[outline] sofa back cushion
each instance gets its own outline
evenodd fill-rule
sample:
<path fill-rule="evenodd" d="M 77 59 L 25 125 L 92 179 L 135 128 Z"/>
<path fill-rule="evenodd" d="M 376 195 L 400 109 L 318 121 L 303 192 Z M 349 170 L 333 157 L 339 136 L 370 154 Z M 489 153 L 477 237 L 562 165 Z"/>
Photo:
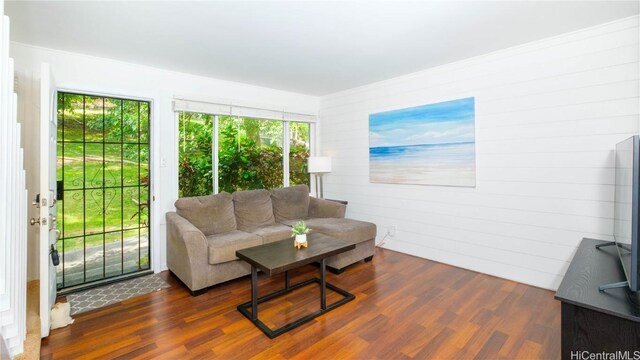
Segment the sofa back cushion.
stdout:
<path fill-rule="evenodd" d="M 271 198 L 273 205 L 273 211 L 277 222 L 287 221 L 285 220 L 303 219 L 308 217 L 309 209 L 309 189 L 306 185 L 303 184 L 290 187 L 273 189 L 271 191 Z"/>
<path fill-rule="evenodd" d="M 180 198 L 175 202 L 176 212 L 197 227 L 206 236 L 231 231 L 237 229 L 235 216 L 233 206 L 232 195 L 225 192 L 217 194 L 205 196 Z"/>
<path fill-rule="evenodd" d="M 237 191 L 233 193 L 234 210 L 238 229 L 243 230 L 248 230 L 263 226 L 274 224 L 275 222 L 270 192 L 268 190 L 260 189 L 259 190 Z"/>

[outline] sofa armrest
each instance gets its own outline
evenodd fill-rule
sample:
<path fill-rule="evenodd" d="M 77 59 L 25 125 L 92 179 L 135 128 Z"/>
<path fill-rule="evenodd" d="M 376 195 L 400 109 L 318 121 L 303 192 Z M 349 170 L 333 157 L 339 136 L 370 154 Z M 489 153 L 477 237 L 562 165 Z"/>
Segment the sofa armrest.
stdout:
<path fill-rule="evenodd" d="M 334 201 L 310 197 L 309 210 L 309 218 L 344 218 L 346 210 L 346 204 Z"/>
<path fill-rule="evenodd" d="M 190 250 L 205 251 L 207 248 L 207 241 L 205 235 L 194 225 L 186 219 L 174 212 L 169 212 L 166 214 L 167 226 L 169 237 L 183 242 L 188 245 Z"/>
<path fill-rule="evenodd" d="M 166 214 L 167 238 L 167 264 L 169 269 L 177 276 L 193 291 L 206 287 L 205 282 L 200 279 L 199 273 L 204 272 L 203 267 L 208 264 L 208 245 L 206 237 L 202 232 L 186 219 L 174 212 L 169 212 Z"/>

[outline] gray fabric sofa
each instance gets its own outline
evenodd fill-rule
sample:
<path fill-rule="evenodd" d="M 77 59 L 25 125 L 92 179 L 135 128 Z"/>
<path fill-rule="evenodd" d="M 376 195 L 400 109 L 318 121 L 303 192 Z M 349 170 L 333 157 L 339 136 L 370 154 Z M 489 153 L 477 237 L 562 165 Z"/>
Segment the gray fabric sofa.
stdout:
<path fill-rule="evenodd" d="M 354 243 L 357 248 L 327 259 L 329 269 L 338 273 L 349 265 L 362 260 L 370 261 L 374 254 L 375 246 L 376 224 L 344 218 L 347 205 L 338 202 L 310 197 L 308 188 L 305 184 L 269 190 L 254 190 L 178 199 L 175 203 L 176 212 L 167 212 L 167 253 L 168 267 L 191 291 L 193 295 L 204 293 L 210 286 L 250 274 L 250 265 L 234 256 L 237 250 L 291 238 L 291 226 L 301 219 L 314 231 Z"/>

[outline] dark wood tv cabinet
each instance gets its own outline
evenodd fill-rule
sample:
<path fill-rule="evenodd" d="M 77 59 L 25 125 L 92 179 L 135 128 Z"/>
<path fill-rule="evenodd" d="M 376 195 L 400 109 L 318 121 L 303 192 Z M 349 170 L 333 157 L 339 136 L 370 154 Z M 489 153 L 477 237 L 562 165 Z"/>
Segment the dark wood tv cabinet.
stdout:
<path fill-rule="evenodd" d="M 561 301 L 561 359 L 589 359 L 589 354 L 598 353 L 626 353 L 629 359 L 640 358 L 640 294 L 632 292 L 627 288 L 610 289 L 603 293 L 597 289 L 601 285 L 623 281 L 625 277 L 615 246 L 607 246 L 596 250 L 595 246 L 606 242 L 584 237 L 554 297 Z"/>

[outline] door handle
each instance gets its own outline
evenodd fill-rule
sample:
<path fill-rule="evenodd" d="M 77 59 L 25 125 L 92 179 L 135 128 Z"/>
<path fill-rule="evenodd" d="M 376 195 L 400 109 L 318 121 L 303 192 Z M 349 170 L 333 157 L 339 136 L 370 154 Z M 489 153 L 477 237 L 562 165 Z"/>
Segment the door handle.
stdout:
<path fill-rule="evenodd" d="M 44 219 L 38 218 L 31 218 L 29 222 L 30 224 L 30 225 L 34 226 L 36 224 L 43 225 L 47 225 L 47 220 L 45 217 Z"/>

